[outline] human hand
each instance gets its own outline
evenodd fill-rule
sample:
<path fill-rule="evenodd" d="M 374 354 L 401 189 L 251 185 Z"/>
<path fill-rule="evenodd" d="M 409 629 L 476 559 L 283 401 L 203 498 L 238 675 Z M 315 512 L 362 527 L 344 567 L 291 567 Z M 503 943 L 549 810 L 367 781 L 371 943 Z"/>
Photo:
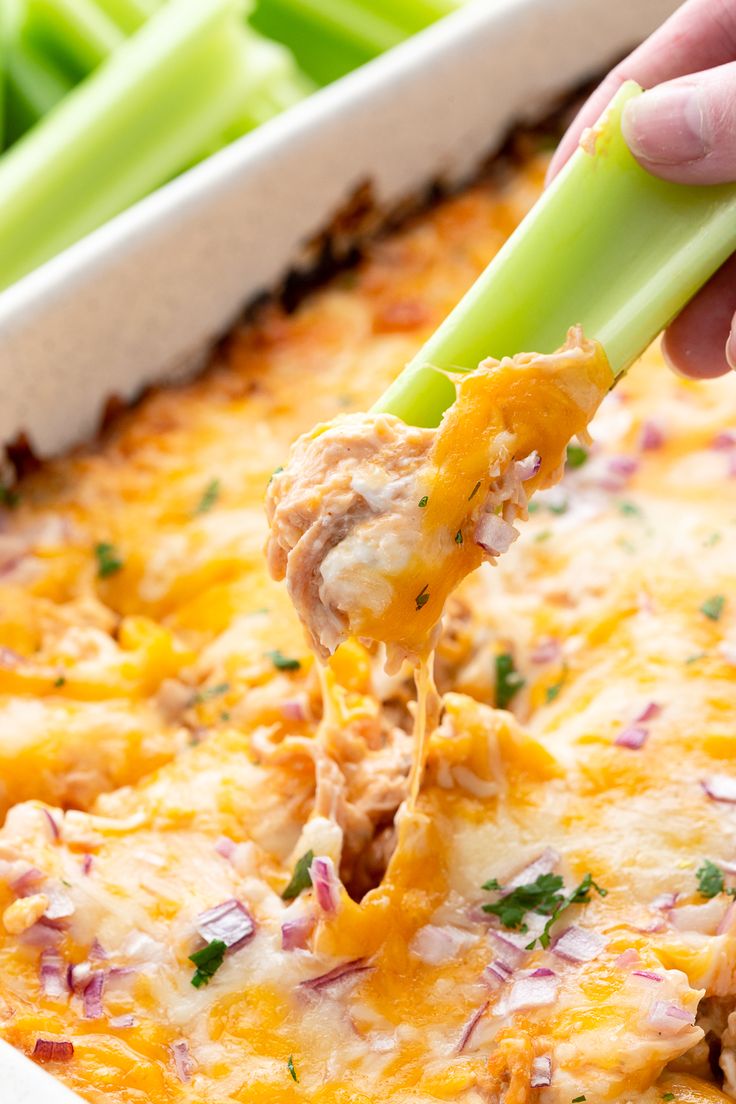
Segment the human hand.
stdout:
<path fill-rule="evenodd" d="M 624 136 L 634 156 L 645 169 L 664 179 L 685 184 L 712 184 L 736 181 L 736 0 L 690 0 L 608 75 L 583 106 L 560 143 L 548 170 L 548 181 L 554 177 L 574 151 L 585 128 L 594 124 L 624 80 L 633 79 L 650 91 L 626 105 L 622 122 Z M 713 378 L 736 368 L 736 257 L 735 253 L 668 327 L 663 340 L 663 352 L 675 370 L 694 378 Z"/>

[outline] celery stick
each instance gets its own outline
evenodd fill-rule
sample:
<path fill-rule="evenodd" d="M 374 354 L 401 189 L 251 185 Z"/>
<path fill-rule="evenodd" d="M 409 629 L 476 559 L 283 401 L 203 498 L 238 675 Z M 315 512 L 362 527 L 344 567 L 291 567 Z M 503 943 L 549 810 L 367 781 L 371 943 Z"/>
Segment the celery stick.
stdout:
<path fill-rule="evenodd" d="M 74 82 L 80 80 L 93 70 L 123 43 L 125 36 L 116 24 L 91 0 L 25 0 L 26 11 L 22 29 L 23 37 L 57 62 Z"/>
<path fill-rule="evenodd" d="M 123 33 L 130 34 L 141 27 L 146 21 L 160 7 L 163 0 L 96 0 L 98 8 L 111 20 L 112 20 Z"/>
<path fill-rule="evenodd" d="M 239 137 L 279 114 L 288 107 L 301 100 L 313 90 L 312 83 L 297 70 L 292 53 L 278 43 L 270 41 L 248 28 L 248 43 L 246 51 L 247 84 L 243 96 L 242 105 L 223 135 L 223 143 L 227 143 Z"/>
<path fill-rule="evenodd" d="M 0 286 L 5 286 L 105 221 L 175 174 L 223 131 L 241 106 L 246 78 L 244 41 L 238 0 L 170 0 L 153 18 L 0 160 Z"/>
<path fill-rule="evenodd" d="M 71 81 L 50 58 L 46 57 L 31 44 L 17 38 L 11 45 L 7 61 L 7 145 L 15 141 L 66 96 L 73 86 Z"/>
<path fill-rule="evenodd" d="M 378 15 L 389 20 L 408 36 L 425 28 L 458 8 L 464 0 L 361 0 L 362 5 L 368 7 Z"/>
<path fill-rule="evenodd" d="M 454 387 L 439 370 L 468 371 L 486 356 L 500 357 L 522 351 L 550 352 L 561 345 L 569 326 L 581 322 L 586 336 L 601 341 L 615 374 L 625 370 L 736 248 L 736 184 L 702 187 L 670 184 L 643 171 L 629 151 L 619 127 L 624 103 L 642 91 L 634 82 L 626 82 L 596 130 L 595 156 L 580 148 L 462 300 L 377 403 L 374 410 L 390 412 L 417 426 L 435 426 L 454 398 Z"/>

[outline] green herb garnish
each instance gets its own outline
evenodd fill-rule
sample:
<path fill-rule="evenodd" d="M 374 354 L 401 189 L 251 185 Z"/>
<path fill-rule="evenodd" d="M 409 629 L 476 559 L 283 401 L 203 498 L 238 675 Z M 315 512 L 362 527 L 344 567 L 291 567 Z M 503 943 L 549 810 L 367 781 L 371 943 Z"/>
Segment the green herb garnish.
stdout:
<path fill-rule="evenodd" d="M 220 480 L 216 478 L 208 483 L 194 511 L 195 515 L 199 515 L 209 512 L 217 502 L 220 492 Z"/>
<path fill-rule="evenodd" d="M 293 1060 L 293 1055 L 290 1055 L 287 1061 L 287 1068 L 293 1080 L 298 1083 L 299 1079 L 296 1073 Z"/>
<path fill-rule="evenodd" d="M 557 683 L 547 687 L 545 697 L 546 703 L 551 703 L 557 698 L 561 690 L 565 680 L 563 676 Z"/>
<path fill-rule="evenodd" d="M 514 697 L 525 684 L 526 680 L 516 670 L 513 657 L 510 653 L 501 653 L 495 657 L 496 691 L 496 708 L 506 709 Z"/>
<path fill-rule="evenodd" d="M 456 544 L 461 545 L 463 544 L 463 538 L 462 531 L 458 530 L 456 534 L 454 539 Z"/>
<path fill-rule="evenodd" d="M 700 612 L 713 621 L 718 621 L 722 615 L 725 605 L 726 599 L 724 595 L 720 594 L 716 594 L 706 599 L 700 607 Z"/>
<path fill-rule="evenodd" d="M 586 1100 L 586 1096 L 581 1094 L 579 1097 L 573 1098 L 571 1104 L 583 1104 Z"/>
<path fill-rule="evenodd" d="M 309 869 L 314 858 L 314 852 L 310 849 L 299 859 L 295 865 L 291 879 L 281 895 L 282 899 L 287 901 L 292 900 L 299 896 L 301 893 L 312 885 L 312 881 Z"/>
<path fill-rule="evenodd" d="M 63 687 L 66 683 L 66 678 L 63 676 L 58 676 L 55 680 L 53 684 L 55 688 Z"/>
<path fill-rule="evenodd" d="M 419 500 L 418 507 L 420 508 L 424 508 L 427 506 L 428 502 L 428 496 L 426 495 Z"/>
<path fill-rule="evenodd" d="M 4 483 L 0 482 L 0 504 L 12 509 L 18 505 L 20 501 L 20 496 L 15 490 Z"/>
<path fill-rule="evenodd" d="M 421 610 L 425 604 L 429 601 L 430 597 L 428 590 L 429 584 L 427 583 L 415 598 L 416 606 L 416 611 Z"/>
<path fill-rule="evenodd" d="M 275 649 L 266 653 L 271 660 L 275 668 L 279 670 L 290 671 L 300 670 L 301 666 L 301 661 L 295 658 L 286 656 L 278 649 Z"/>
<path fill-rule="evenodd" d="M 667 1092 L 662 1095 L 661 1099 L 668 1102 L 675 1100 L 675 1094 L 671 1092 Z"/>
<path fill-rule="evenodd" d="M 470 495 L 469 496 L 468 501 L 472 500 L 478 491 L 481 485 L 481 481 L 478 481 L 474 487 Z"/>
<path fill-rule="evenodd" d="M 191 704 L 200 704 L 208 701 L 214 698 L 221 696 L 230 690 L 230 683 L 224 682 L 196 692 L 192 697 Z"/>
<path fill-rule="evenodd" d="M 567 467 L 574 470 L 584 465 L 588 458 L 589 454 L 585 448 L 577 444 L 572 443 L 567 446 L 566 453 L 566 461 Z"/>
<path fill-rule="evenodd" d="M 106 542 L 101 542 L 95 545 L 94 552 L 97 562 L 97 573 L 99 578 L 106 578 L 122 570 L 124 564 L 113 544 Z"/>
<path fill-rule="evenodd" d="M 549 918 L 543 931 L 538 938 L 540 945 L 545 948 L 549 946 L 551 928 L 562 912 L 571 905 L 588 901 L 591 890 L 595 889 L 600 896 L 606 896 L 608 891 L 597 884 L 588 872 L 578 886 L 566 895 L 562 893 L 563 881 L 561 875 L 541 874 L 534 882 L 516 887 L 495 903 L 483 905 L 483 910 L 498 916 L 503 926 L 525 932 L 529 929 L 524 920 L 527 912 L 533 911 Z M 498 890 L 502 888 L 495 878 L 484 884 L 482 888 L 489 890 Z M 531 951 L 537 941 L 536 937 L 525 947 Z"/>
<path fill-rule="evenodd" d="M 620 513 L 625 516 L 641 516 L 642 512 L 641 508 L 634 502 L 627 500 L 621 500 L 618 504 L 618 508 Z"/>
<path fill-rule="evenodd" d="M 568 500 L 563 500 L 556 503 L 550 503 L 547 508 L 552 513 L 556 515 L 561 515 L 567 512 L 569 505 Z"/>
<path fill-rule="evenodd" d="M 696 873 L 696 877 L 698 882 L 698 890 L 701 895 L 706 898 L 712 898 L 724 891 L 724 877 L 722 872 L 716 864 L 709 860 L 705 860 Z"/>
<path fill-rule="evenodd" d="M 223 940 L 213 940 L 200 950 L 189 956 L 189 960 L 196 966 L 196 970 L 191 979 L 191 983 L 196 989 L 208 984 L 223 962 L 227 947 Z"/>

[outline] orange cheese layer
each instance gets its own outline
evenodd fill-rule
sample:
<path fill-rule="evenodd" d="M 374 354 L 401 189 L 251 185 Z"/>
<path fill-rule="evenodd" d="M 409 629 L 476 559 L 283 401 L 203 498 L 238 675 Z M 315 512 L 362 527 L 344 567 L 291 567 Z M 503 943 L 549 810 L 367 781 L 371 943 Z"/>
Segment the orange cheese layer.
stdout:
<path fill-rule="evenodd" d="M 0 800 L 9 812 L 0 835 L 0 1037 L 30 1056 L 42 1041 L 72 1042 L 74 1054 L 45 1067 L 93 1104 L 312 1102 L 318 1104 L 503 1100 L 508 1104 L 674 1100 L 714 1104 L 733 1092 L 736 937 L 728 894 L 701 895 L 696 872 L 704 862 L 733 863 L 736 803 L 707 795 L 735 787 L 736 617 L 735 381 L 689 384 L 668 373 L 654 347 L 606 399 L 591 426 L 594 445 L 558 488 L 542 492 L 521 536 L 496 568 L 480 567 L 451 597 L 436 655 L 442 706 L 416 808 L 393 818 L 407 791 L 411 752 L 411 672 L 386 677 L 378 656 L 351 640 L 330 661 L 325 700 L 297 619 L 262 561 L 264 487 L 294 438 L 321 417 L 367 407 L 479 272 L 540 189 L 543 163 L 534 161 L 506 183 L 474 187 L 377 246 L 359 269 L 312 296 L 290 317 L 273 308 L 237 334 L 211 370 L 194 385 L 154 395 L 117 422 L 99 444 L 43 468 L 21 484 L 19 505 L 3 510 L 0 543 Z M 589 873 L 608 893 L 567 909 L 554 931 L 572 924 L 595 937 L 596 956 L 576 963 L 540 946 L 520 951 L 509 982 L 493 987 L 484 971 L 507 950 L 481 905 L 495 899 L 483 882 L 507 882 L 547 851 L 569 889 Z M 200 914 L 232 898 L 248 909 L 255 931 L 199 989 L 192 985 Z M 332 863 L 343 879 L 328 910 L 308 885 L 290 904 L 281 897 L 299 858 L 309 851 Z M 537 969 L 553 971 L 551 1002 L 514 1008 L 514 986 Z M 44 962 L 76 967 L 74 992 L 41 984 Z M 549 1058 L 551 1085 L 531 1088 L 534 1060 Z M 97 544 L 108 543 L 121 567 L 100 575 L 101 564 Z M 303 923 L 302 946 L 284 946 L 283 924 Z M 104 976 L 99 1006 L 83 993 L 93 974 Z M 631 728 L 645 730 L 638 750 L 620 740 Z M 710 1047 L 722 1047 L 723 1075 L 711 1071 Z M 334 983 L 303 985 L 341 968 L 349 971 Z"/>

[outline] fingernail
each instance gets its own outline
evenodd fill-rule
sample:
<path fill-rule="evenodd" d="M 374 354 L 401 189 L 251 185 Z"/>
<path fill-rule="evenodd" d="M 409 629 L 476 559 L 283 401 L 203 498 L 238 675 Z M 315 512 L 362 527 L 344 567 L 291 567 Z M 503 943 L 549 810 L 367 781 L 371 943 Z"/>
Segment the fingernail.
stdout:
<path fill-rule="evenodd" d="M 734 371 L 736 371 L 736 335 L 735 320 L 732 324 L 731 330 L 725 346 L 725 352 L 726 360 L 730 368 Z"/>
<path fill-rule="evenodd" d="M 680 85 L 663 85 L 646 92 L 626 105 L 622 121 L 622 128 L 627 144 L 637 159 L 660 165 L 675 165 L 700 160 L 711 152 L 700 92 L 696 86 Z"/>

